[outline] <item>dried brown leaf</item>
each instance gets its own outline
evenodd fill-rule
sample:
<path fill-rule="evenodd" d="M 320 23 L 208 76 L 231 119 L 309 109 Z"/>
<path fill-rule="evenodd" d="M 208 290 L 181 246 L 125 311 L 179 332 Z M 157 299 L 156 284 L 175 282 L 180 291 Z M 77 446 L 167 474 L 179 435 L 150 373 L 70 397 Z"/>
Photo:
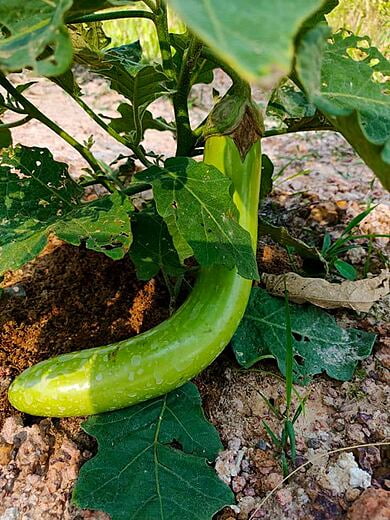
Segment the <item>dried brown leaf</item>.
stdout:
<path fill-rule="evenodd" d="M 382 270 L 381 274 L 375 277 L 356 281 L 347 281 L 340 283 L 332 283 L 320 278 L 306 278 L 294 273 L 289 273 L 280 275 L 266 274 L 262 274 L 262 280 L 265 284 L 267 290 L 272 294 L 278 296 L 283 296 L 285 289 L 287 289 L 290 300 L 296 303 L 310 303 L 323 308 L 328 309 L 344 307 L 357 311 L 368 312 L 374 303 L 390 293 L 389 284 L 390 274 L 388 271 Z"/>

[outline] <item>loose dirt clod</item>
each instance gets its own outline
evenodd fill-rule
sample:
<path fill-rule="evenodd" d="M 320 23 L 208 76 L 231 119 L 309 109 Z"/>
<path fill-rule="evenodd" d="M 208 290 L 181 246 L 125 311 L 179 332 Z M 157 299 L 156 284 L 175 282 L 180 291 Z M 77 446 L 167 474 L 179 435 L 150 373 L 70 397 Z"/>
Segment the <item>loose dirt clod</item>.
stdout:
<path fill-rule="evenodd" d="M 6 397 L 6 390 L 12 378 L 31 365 L 58 354 L 107 344 L 130 337 L 157 324 L 168 316 L 168 297 L 163 285 L 154 279 L 147 282 L 137 280 L 133 266 L 128 258 L 115 262 L 101 254 L 64 244 L 54 240 L 49 245 L 43 255 L 20 270 L 6 276 L 3 285 L 10 286 L 16 283 L 22 285 L 26 293 L 26 298 L 5 299 L 0 301 L 0 421 L 12 412 Z"/>
<path fill-rule="evenodd" d="M 388 520 L 390 517 L 390 491 L 388 491 L 381 489 L 370 488 L 363 492 L 362 494 L 355 502 L 349 510 L 347 516 L 347 520 Z"/>

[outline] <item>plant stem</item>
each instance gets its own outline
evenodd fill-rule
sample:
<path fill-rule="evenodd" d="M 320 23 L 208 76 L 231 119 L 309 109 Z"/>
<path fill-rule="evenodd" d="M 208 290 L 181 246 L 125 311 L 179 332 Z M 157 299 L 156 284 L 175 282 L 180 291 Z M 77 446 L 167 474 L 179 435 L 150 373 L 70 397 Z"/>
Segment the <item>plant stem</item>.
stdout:
<path fill-rule="evenodd" d="M 22 105 L 27 115 L 39 121 L 49 128 L 58 135 L 77 151 L 88 162 L 96 176 L 103 172 L 105 174 L 104 169 L 102 164 L 100 164 L 90 151 L 76 140 L 72 136 L 62 129 L 53 121 L 45 115 L 16 89 L 6 78 L 1 72 L 0 75 L 0 85 L 4 87 L 13 97 L 16 101 Z M 109 191 L 113 191 L 113 188 L 108 181 L 105 186 Z"/>
<path fill-rule="evenodd" d="M 191 70 L 200 54 L 201 45 L 195 37 L 192 37 L 189 47 L 185 50 L 181 67 L 178 76 L 174 67 L 168 27 L 167 10 L 166 5 L 157 0 L 157 7 L 155 23 L 163 66 L 165 74 L 176 84 L 175 90 L 176 92 L 173 96 L 173 102 L 175 115 L 177 134 L 177 145 L 176 156 L 185 156 L 189 155 L 196 141 L 190 125 L 188 106 L 188 97 L 191 86 L 190 77 Z"/>
<path fill-rule="evenodd" d="M 154 15 L 152 12 L 139 10 L 124 10 L 120 11 L 105 12 L 97 13 L 93 13 L 81 16 L 67 20 L 66 23 L 70 24 L 77 23 L 84 23 L 102 21 L 112 20 L 116 19 L 139 18 L 154 20 Z"/>
<path fill-rule="evenodd" d="M 336 131 L 338 130 L 333 127 L 329 126 L 328 127 L 324 126 L 320 126 L 316 127 L 311 127 L 307 128 L 303 127 L 298 129 L 273 130 L 267 130 L 262 137 L 265 138 L 269 137 L 282 135 L 294 133 L 312 131 L 331 131 L 338 132 Z"/>
<path fill-rule="evenodd" d="M 293 355 L 292 334 L 292 330 L 290 310 L 288 296 L 288 291 L 286 287 L 286 283 L 284 280 L 285 284 L 285 311 L 286 333 L 286 357 L 285 364 L 286 380 L 285 384 L 286 398 L 286 417 L 289 421 L 290 417 L 290 411 L 292 398 L 293 378 L 293 362 L 294 358 Z"/>
<path fill-rule="evenodd" d="M 27 115 L 27 116 L 19 120 L 13 122 L 7 123 L 0 123 L 0 130 L 4 129 L 8 129 L 15 128 L 24 124 L 30 121 L 32 118 L 31 116 Z"/>
<path fill-rule="evenodd" d="M 155 16 L 154 20 L 156 28 L 159 44 L 162 62 L 165 74 L 173 81 L 177 80 L 176 79 L 176 73 L 174 67 L 169 35 L 167 13 L 167 9 L 165 4 L 160 4 L 155 12 Z"/>
<path fill-rule="evenodd" d="M 192 36 L 188 47 L 184 52 L 180 71 L 178 76 L 176 92 L 173 97 L 174 108 L 177 130 L 177 145 L 176 156 L 186 156 L 190 154 L 195 145 L 197 139 L 191 128 L 189 115 L 188 102 L 188 98 L 191 87 L 191 73 L 200 55 L 202 46 L 195 36 Z"/>
<path fill-rule="evenodd" d="M 137 183 L 133 185 L 131 183 L 130 186 L 126 187 L 124 191 L 125 194 L 129 196 L 135 195 L 138 193 L 151 189 L 151 185 L 147 183 Z"/>

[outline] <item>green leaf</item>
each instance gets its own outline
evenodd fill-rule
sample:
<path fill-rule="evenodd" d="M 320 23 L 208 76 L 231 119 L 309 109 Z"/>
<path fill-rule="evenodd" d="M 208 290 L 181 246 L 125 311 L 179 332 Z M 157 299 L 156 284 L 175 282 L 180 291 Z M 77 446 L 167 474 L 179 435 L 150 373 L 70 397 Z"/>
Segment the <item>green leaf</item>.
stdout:
<path fill-rule="evenodd" d="M 304 93 L 287 80 L 274 91 L 267 107 L 267 115 L 276 117 L 282 121 L 292 119 L 310 118 L 314 116 L 316 111 L 316 107 L 310 103 Z"/>
<path fill-rule="evenodd" d="M 120 118 L 111 118 L 110 126 L 117 132 L 126 134 L 132 141 L 134 139 L 137 131 L 136 122 L 134 114 L 134 108 L 130 105 L 126 103 L 121 103 L 117 109 L 121 116 Z M 145 130 L 152 129 L 163 131 L 168 130 L 174 130 L 174 127 L 169 125 L 164 119 L 159 117 L 155 119 L 150 111 L 146 110 L 140 112 L 140 118 L 138 122 L 140 128 L 139 132 L 142 140 Z"/>
<path fill-rule="evenodd" d="M 233 202 L 230 191 L 233 183 L 216 168 L 191 159 L 178 157 L 166 160 L 164 168 L 154 167 L 137 174 L 137 180 L 151 184 L 158 212 L 166 222 L 170 231 L 174 223 L 177 227 L 178 231 L 192 249 L 197 260 L 202 266 L 222 265 L 230 269 L 237 267 L 238 273 L 245 278 L 258 278 L 257 267 L 251 243 L 250 234 L 238 224 L 238 212 Z"/>
<path fill-rule="evenodd" d="M 75 50 L 75 61 L 88 67 L 93 71 L 109 79 L 111 88 L 127 98 L 131 103 L 131 107 L 125 104 L 120 105 L 122 112 L 122 118 L 113 120 L 115 125 L 124 125 L 131 120 L 127 134 L 135 144 L 139 144 L 143 137 L 144 129 L 164 125 L 165 121 L 157 119 L 152 125 L 151 113 L 146 113 L 147 106 L 160 97 L 171 93 L 169 86 L 170 81 L 160 66 L 140 63 L 140 48 L 138 43 L 123 46 L 103 51 L 107 43 L 100 24 L 81 24 L 72 30 L 72 39 Z"/>
<path fill-rule="evenodd" d="M 178 276 L 184 271 L 166 224 L 158 213 L 153 205 L 150 205 L 140 211 L 132 216 L 132 224 L 133 242 L 130 251 L 130 256 L 136 268 L 138 278 L 142 280 L 148 280 L 153 277 L 161 270 L 171 276 Z"/>
<path fill-rule="evenodd" d="M 224 506 L 235 502 L 231 491 L 218 477 L 206 462 L 214 460 L 222 446 L 215 428 L 207 422 L 202 411 L 200 397 L 196 386 L 190 383 L 169 394 L 126 409 L 90 418 L 82 427 L 87 433 L 96 437 L 99 447 L 98 454 L 82 466 L 72 499 L 79 507 L 104 511 L 111 515 L 112 520 L 140 519 L 145 520 L 210 520 L 214 514 Z"/>
<path fill-rule="evenodd" d="M 52 81 L 63 88 L 65 92 L 66 92 L 70 95 L 76 99 L 82 95 L 81 89 L 77 83 L 74 76 L 72 70 L 69 70 L 64 73 L 55 77 L 51 78 Z"/>
<path fill-rule="evenodd" d="M 2 148 L 6 148 L 12 145 L 12 136 L 10 130 L 7 128 L 0 128 L 0 149 Z M 1 122 L 0 120 L 0 124 L 1 126 Z"/>
<path fill-rule="evenodd" d="M 63 73 L 70 65 L 72 60 L 72 47 L 68 32 L 64 24 L 64 18 L 66 11 L 72 6 L 72 0 L 57 0 L 53 2 L 42 0 L 31 0 L 20 2 L 13 0 L 1 0 L 0 5 L 0 70 L 6 73 L 16 71 L 28 67 L 32 69 L 36 75 L 52 76 Z"/>
<path fill-rule="evenodd" d="M 51 233 L 76 246 L 85 241 L 88 248 L 101 252 L 114 259 L 122 258 L 130 246 L 132 239 L 128 214 L 133 210 L 128 199 L 117 193 L 89 203 L 82 203 L 83 190 L 69 177 L 66 164 L 55 161 L 48 149 L 20 147 L 3 154 L 0 172 L 0 274 L 10 269 L 16 269 L 39 254 L 47 243 L 48 237 Z"/>
<path fill-rule="evenodd" d="M 299 32 L 296 38 L 296 45 L 298 41 L 299 42 L 304 34 L 314 27 L 323 22 L 326 23 L 326 16 L 332 11 L 339 5 L 339 0 L 323 0 L 322 5 L 318 10 L 303 23 Z"/>
<path fill-rule="evenodd" d="M 332 125 L 321 112 L 317 109 L 315 105 L 309 102 L 305 93 L 294 85 L 290 80 L 286 80 L 278 88 L 274 90 L 267 107 L 266 114 L 268 117 L 268 121 L 271 128 L 267 132 L 272 135 L 313 130 L 333 129 Z"/>
<path fill-rule="evenodd" d="M 273 181 L 274 165 L 268 155 L 262 154 L 261 178 L 260 191 L 260 200 L 262 200 L 270 194 L 272 190 L 273 186 Z"/>
<path fill-rule="evenodd" d="M 305 34 L 299 49 L 297 59 L 297 71 L 310 102 L 314 103 L 327 117 L 334 127 L 340 131 L 379 178 L 386 189 L 390 189 L 390 101 L 389 92 L 390 80 L 385 78 L 390 75 L 390 64 L 375 47 L 371 46 L 369 38 L 356 36 L 349 33 L 339 32 L 330 37 L 328 28 L 321 25 Z"/>
<path fill-rule="evenodd" d="M 225 61 L 244 77 L 249 80 L 256 80 L 265 76 L 271 76 L 274 83 L 289 73 L 294 53 L 294 39 L 302 23 L 322 6 L 323 0 L 296 0 L 292 2 L 288 0 L 243 0 L 239 1 L 213 0 L 168 0 L 168 2 L 189 27 L 203 39 L 219 57 Z"/>
<path fill-rule="evenodd" d="M 336 259 L 333 264 L 334 266 L 340 274 L 341 276 L 348 280 L 352 281 L 356 280 L 357 276 L 357 272 L 355 268 L 350 264 L 342 260 L 338 259 Z"/>
<path fill-rule="evenodd" d="M 320 253 L 324 255 L 330 247 L 332 242 L 332 240 L 331 236 L 327 231 L 324 235 L 322 248 Z"/>
<path fill-rule="evenodd" d="M 215 63 L 205 58 L 199 58 L 196 62 L 191 71 L 190 80 L 190 86 L 201 83 L 210 84 L 214 78 L 214 69 L 218 67 Z M 190 46 L 191 37 L 188 32 L 184 34 L 170 34 L 171 45 L 175 48 L 175 53 L 173 59 L 175 67 L 179 75 L 185 50 Z"/>
<path fill-rule="evenodd" d="M 371 352 L 376 338 L 375 334 L 355 329 L 344 329 L 338 326 L 333 316 L 313 306 L 301 306 L 290 303 L 290 310 L 293 340 L 294 359 L 293 366 L 295 383 L 306 384 L 310 381 L 312 376 L 325 371 L 330 377 L 340 380 L 345 381 L 350 379 L 359 361 L 365 359 Z M 248 306 L 243 319 L 232 340 L 233 349 L 238 362 L 247 369 L 263 357 L 271 355 L 275 357 L 281 372 L 285 375 L 286 365 L 286 316 L 284 304 L 284 300 L 270 296 L 263 288 L 253 288 Z"/>
<path fill-rule="evenodd" d="M 307 244 L 301 240 L 294 237 L 289 233 L 288 229 L 282 226 L 274 226 L 263 218 L 259 219 L 259 235 L 268 235 L 276 242 L 288 248 L 292 248 L 297 253 L 304 259 L 308 259 L 314 261 L 320 265 L 324 260 L 318 250 L 314 247 Z"/>

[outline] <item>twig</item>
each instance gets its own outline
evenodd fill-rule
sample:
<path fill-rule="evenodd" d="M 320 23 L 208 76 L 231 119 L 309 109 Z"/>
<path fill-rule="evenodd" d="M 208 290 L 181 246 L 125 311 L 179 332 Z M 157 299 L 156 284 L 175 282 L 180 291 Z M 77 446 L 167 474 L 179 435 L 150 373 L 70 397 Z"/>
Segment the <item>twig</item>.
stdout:
<path fill-rule="evenodd" d="M 30 121 L 33 118 L 29 115 L 27 115 L 27 116 L 19 120 L 13 122 L 5 123 L 1 123 L 0 126 L 0 130 L 5 129 L 10 129 L 15 128 L 19 126 L 21 126 Z"/>

